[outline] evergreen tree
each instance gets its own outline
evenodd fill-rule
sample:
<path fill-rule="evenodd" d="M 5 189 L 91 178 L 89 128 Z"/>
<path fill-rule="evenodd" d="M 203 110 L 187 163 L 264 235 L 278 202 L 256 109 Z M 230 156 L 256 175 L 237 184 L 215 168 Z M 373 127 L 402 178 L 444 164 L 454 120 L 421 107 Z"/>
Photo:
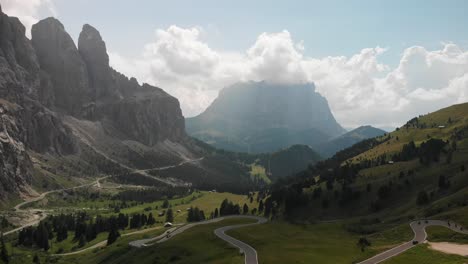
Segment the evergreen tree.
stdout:
<path fill-rule="evenodd" d="M 358 240 L 357 244 L 359 248 L 360 247 L 362 252 L 364 252 L 365 248 L 371 245 L 371 242 L 366 238 L 362 237 Z"/>
<path fill-rule="evenodd" d="M 258 210 L 261 214 L 262 213 L 264 209 L 264 205 L 263 200 L 260 200 Z"/>
<path fill-rule="evenodd" d="M 9 225 L 9 224 L 5 217 L 2 217 L 0 225 L 1 229 L 2 230 L 8 227 Z"/>
<path fill-rule="evenodd" d="M 64 226 L 63 224 L 58 227 L 56 233 L 57 231 L 57 242 L 60 242 L 67 239 L 68 235 L 68 232 L 65 225 Z"/>
<path fill-rule="evenodd" d="M 171 208 L 169 208 L 166 213 L 166 222 L 171 222 L 171 224 L 174 220 L 173 212 Z"/>
<path fill-rule="evenodd" d="M 154 225 L 156 221 L 155 220 L 152 213 L 150 212 L 148 216 L 147 224 L 150 225 Z"/>
<path fill-rule="evenodd" d="M 3 233 L 1 233 L 0 242 L 0 248 L 1 246 L 0 253 L 0 259 L 5 263 L 9 263 L 9 256 L 4 240 Z"/>
<path fill-rule="evenodd" d="M 214 218 L 216 218 L 220 215 L 219 214 L 218 208 L 215 208 L 214 214 Z"/>
<path fill-rule="evenodd" d="M 418 201 L 416 201 L 418 205 L 423 205 L 428 203 L 429 202 L 429 198 L 427 192 L 425 191 L 421 191 L 418 193 L 417 200 Z"/>
<path fill-rule="evenodd" d="M 38 255 L 36 253 L 33 258 L 33 263 L 36 264 L 40 264 L 40 259 Z"/>
<path fill-rule="evenodd" d="M 120 236 L 120 234 L 116 226 L 114 225 L 112 225 L 108 237 L 107 241 L 107 245 L 110 245 L 114 243 Z"/>
<path fill-rule="evenodd" d="M 168 200 L 166 199 L 165 199 L 162 205 L 163 208 L 168 208 L 169 206 L 170 205 Z"/>
<path fill-rule="evenodd" d="M 244 204 L 243 209 L 243 214 L 248 214 L 249 210 L 248 206 L 246 205 L 248 204 Z"/>
<path fill-rule="evenodd" d="M 82 234 L 79 240 L 78 246 L 81 247 L 85 246 L 87 242 L 86 237 L 84 234 Z"/>

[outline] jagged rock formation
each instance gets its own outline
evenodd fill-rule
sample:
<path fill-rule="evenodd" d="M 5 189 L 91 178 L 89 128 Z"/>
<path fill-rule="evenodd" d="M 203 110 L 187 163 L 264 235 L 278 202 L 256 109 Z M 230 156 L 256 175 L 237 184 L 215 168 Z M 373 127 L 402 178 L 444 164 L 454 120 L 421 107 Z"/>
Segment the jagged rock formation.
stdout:
<path fill-rule="evenodd" d="M 135 78 L 130 79 L 111 68 L 105 44 L 97 30 L 89 25 L 84 25 L 77 47 L 61 23 L 55 18 L 44 19 L 32 27 L 32 40 L 25 38 L 25 29 L 18 19 L 2 13 L 0 8 L 0 191 L 0 200 L 6 198 L 8 194 L 30 194 L 32 190 L 30 186 L 34 172 L 58 174 L 63 172 L 66 177 L 79 176 L 83 173 L 97 173 L 104 168 L 106 172 L 118 171 L 124 168 L 142 168 L 180 162 L 182 159 L 198 156 L 198 149 L 185 134 L 185 126 L 178 100 L 160 89 L 147 84 L 139 85 Z M 48 164 L 52 158 L 57 162 Z M 62 164 L 57 168 L 51 168 L 57 164 Z M 31 162 L 31 155 L 36 162 Z"/>
<path fill-rule="evenodd" d="M 189 134 L 217 147 L 234 151 L 259 153 L 260 152 L 270 152 L 296 144 L 314 145 L 346 132 L 335 120 L 330 110 L 326 99 L 316 92 L 314 84 L 294 85 L 284 85 L 265 82 L 249 82 L 236 84 L 222 90 L 217 98 L 203 113 L 196 117 L 187 119 L 187 130 Z"/>
<path fill-rule="evenodd" d="M 31 32 L 32 38 L 32 43 L 35 49 L 41 69 L 41 84 L 44 83 L 47 85 L 41 85 L 41 94 L 47 95 L 53 98 L 53 104 L 49 105 L 44 101 L 50 98 L 41 98 L 41 102 L 53 109 L 77 116 L 82 116 L 82 109 L 90 100 L 91 91 L 88 82 L 88 74 L 86 66 L 72 39 L 58 20 L 54 18 L 47 18 L 34 25 Z"/>
<path fill-rule="evenodd" d="M 20 123 L 17 122 L 17 115 L 20 110 L 19 106 L 0 98 L 0 184 L 0 199 L 5 198 L 11 193 L 26 193 L 30 192 L 28 186 L 32 179 L 32 164 L 30 159 L 26 152 L 25 147 L 23 143 L 24 139 L 24 130 Z"/>

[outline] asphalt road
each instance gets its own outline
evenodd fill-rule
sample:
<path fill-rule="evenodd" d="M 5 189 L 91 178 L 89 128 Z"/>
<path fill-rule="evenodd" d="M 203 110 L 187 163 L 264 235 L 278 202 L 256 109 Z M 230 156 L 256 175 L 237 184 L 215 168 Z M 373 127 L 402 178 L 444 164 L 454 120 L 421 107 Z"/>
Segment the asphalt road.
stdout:
<path fill-rule="evenodd" d="M 260 224 L 267 222 L 267 218 L 252 216 L 248 216 L 248 218 L 255 219 L 257 220 L 257 222 L 248 224 L 241 224 L 223 227 L 219 228 L 214 231 L 215 235 L 229 243 L 234 246 L 240 249 L 240 251 L 244 254 L 245 258 L 245 264 L 258 264 L 258 259 L 256 250 L 254 248 L 247 244 L 230 236 L 225 234 L 226 231 L 239 228 Z"/>
<path fill-rule="evenodd" d="M 97 185 L 100 186 L 99 181 L 103 179 L 110 177 L 108 176 L 104 177 L 101 177 L 90 183 L 85 184 L 69 188 L 65 188 L 61 189 L 53 190 L 42 193 L 38 196 L 25 201 L 18 204 L 13 209 L 18 212 L 25 212 L 31 214 L 33 219 L 26 224 L 19 227 L 3 233 L 3 235 L 8 235 L 19 231 L 27 227 L 37 225 L 41 221 L 47 217 L 47 213 L 43 210 L 39 209 L 20 209 L 27 204 L 42 200 L 44 198 L 49 194 L 63 191 L 72 190 L 89 186 Z"/>
<path fill-rule="evenodd" d="M 410 226 L 414 232 L 414 236 L 413 240 L 404 243 L 398 246 L 386 251 L 357 264 L 374 264 L 382 262 L 394 256 L 398 255 L 417 245 L 412 243 L 417 240 L 417 244 L 422 243 L 427 239 L 427 234 L 425 228 L 429 226 L 441 226 L 446 227 L 456 232 L 464 234 L 468 234 L 468 231 L 457 224 L 453 222 L 448 221 L 436 220 L 418 220 L 410 223 Z"/>
<path fill-rule="evenodd" d="M 254 225 L 261 224 L 269 221 L 265 218 L 256 216 L 240 215 L 234 215 L 232 216 L 227 216 L 194 223 L 187 224 L 180 227 L 179 228 L 175 227 L 169 229 L 164 233 L 156 237 L 152 238 L 133 241 L 129 243 L 130 246 L 138 248 L 149 246 L 155 243 L 162 243 L 179 234 L 195 226 L 208 224 L 218 222 L 225 219 L 234 218 L 245 218 L 257 220 L 256 223 L 243 224 L 227 226 L 219 228 L 214 230 L 214 234 L 225 241 L 234 246 L 240 249 L 240 251 L 245 255 L 245 264 L 258 264 L 257 252 L 254 248 L 247 244 L 234 238 L 225 234 L 226 231 L 233 229 Z"/>

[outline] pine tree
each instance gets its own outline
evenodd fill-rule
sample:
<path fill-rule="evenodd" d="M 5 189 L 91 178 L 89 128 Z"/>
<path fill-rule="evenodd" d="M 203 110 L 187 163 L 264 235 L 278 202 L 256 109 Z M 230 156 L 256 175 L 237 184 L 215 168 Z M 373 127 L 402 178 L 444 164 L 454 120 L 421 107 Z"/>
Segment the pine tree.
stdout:
<path fill-rule="evenodd" d="M 4 240 L 3 233 L 1 233 L 0 242 L 0 248 L 1 246 L 0 253 L 0 259 L 5 263 L 9 263 L 9 256 Z"/>
<path fill-rule="evenodd" d="M 120 233 L 118 231 L 117 227 L 114 225 L 112 225 L 108 237 L 107 241 L 107 245 L 111 245 L 112 244 L 120 237 Z"/>
<path fill-rule="evenodd" d="M 215 208 L 214 214 L 214 218 L 216 218 L 220 215 L 219 214 L 218 208 Z"/>
<path fill-rule="evenodd" d="M 174 220 L 173 212 L 172 209 L 169 208 L 166 213 L 166 222 L 171 222 L 171 224 Z"/>
<path fill-rule="evenodd" d="M 79 242 L 78 246 L 81 247 L 85 246 L 87 242 L 86 237 L 84 234 L 82 234 L 79 240 Z"/>
<path fill-rule="evenodd" d="M 243 209 L 243 214 L 248 214 L 249 210 L 248 206 L 246 205 L 248 204 L 244 204 Z"/>
<path fill-rule="evenodd" d="M 147 223 L 149 225 L 153 225 L 155 224 L 155 220 L 152 213 L 149 213 Z"/>
<path fill-rule="evenodd" d="M 38 264 L 40 264 L 40 260 L 38 255 L 36 253 L 33 258 L 33 263 Z"/>

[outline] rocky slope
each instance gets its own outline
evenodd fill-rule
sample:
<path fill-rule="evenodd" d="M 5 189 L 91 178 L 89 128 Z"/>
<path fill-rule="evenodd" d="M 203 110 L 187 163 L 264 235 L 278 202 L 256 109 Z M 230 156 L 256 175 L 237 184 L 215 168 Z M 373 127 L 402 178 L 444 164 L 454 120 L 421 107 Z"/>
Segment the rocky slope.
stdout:
<path fill-rule="evenodd" d="M 159 88 L 146 84 L 140 85 L 135 78 L 128 78 L 110 67 L 105 43 L 96 29 L 89 25 L 84 25 L 77 46 L 60 22 L 54 18 L 47 18 L 32 26 L 32 40 L 25 38 L 25 29 L 18 19 L 2 13 L 0 8 L 0 155 L 0 201 L 12 195 L 30 195 L 35 193 L 33 188 L 53 188 L 81 177 L 93 177 L 101 173 L 118 174 L 179 163 L 184 160 L 204 156 L 204 151 L 185 134 L 185 123 L 178 100 Z M 205 181 L 212 180 L 216 176 L 204 172 Z M 227 173 L 226 178 L 240 176 Z M 204 165 L 193 164 L 203 169 Z"/>
<path fill-rule="evenodd" d="M 316 92 L 314 84 L 294 85 L 282 85 L 263 82 L 249 82 L 236 84 L 222 90 L 217 98 L 208 108 L 205 112 L 196 117 L 187 119 L 187 130 L 189 134 L 217 147 L 230 150 L 257 153 L 275 151 L 296 144 L 315 145 L 340 135 L 346 132 L 335 120 L 330 110 L 326 99 Z"/>

